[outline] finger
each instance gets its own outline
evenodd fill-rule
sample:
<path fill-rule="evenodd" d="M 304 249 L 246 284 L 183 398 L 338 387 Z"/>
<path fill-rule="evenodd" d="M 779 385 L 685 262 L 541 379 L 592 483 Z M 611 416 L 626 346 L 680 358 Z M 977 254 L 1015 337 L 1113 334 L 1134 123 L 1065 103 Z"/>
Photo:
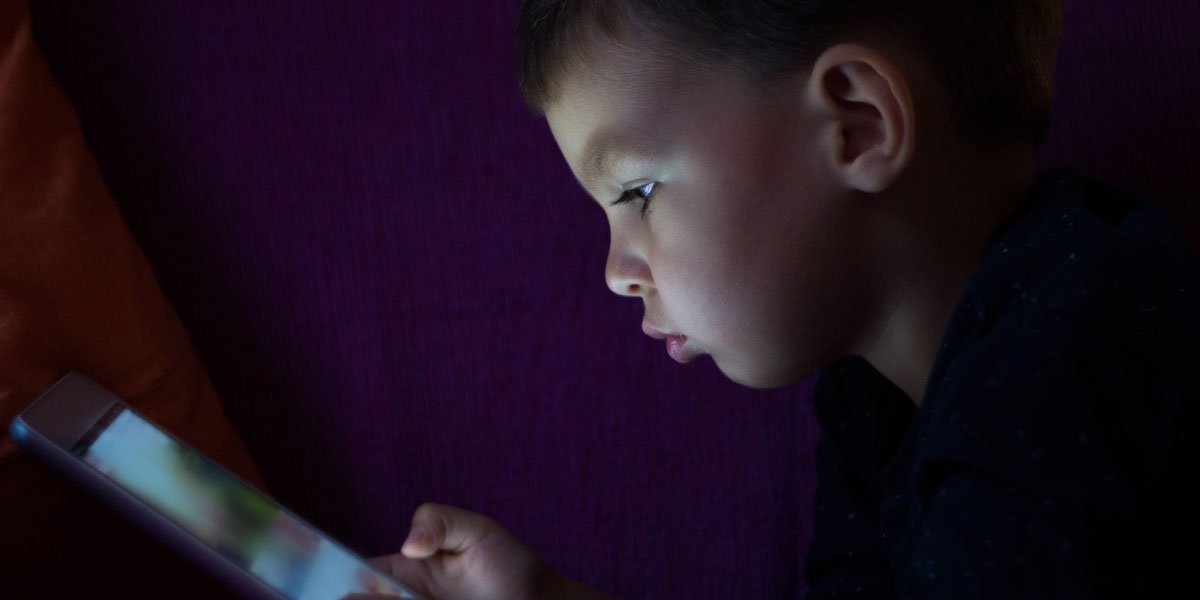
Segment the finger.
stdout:
<path fill-rule="evenodd" d="M 431 565 L 423 561 L 410 559 L 399 553 L 371 558 L 369 563 L 392 577 L 411 590 L 424 597 L 430 597 L 434 588 L 433 576 Z"/>
<path fill-rule="evenodd" d="M 479 514 L 450 506 L 427 503 L 420 506 L 415 512 L 409 536 L 401 548 L 402 553 L 409 558 L 420 559 L 427 558 L 440 551 L 455 553 L 462 553 L 487 535 L 499 528 L 493 521 Z"/>

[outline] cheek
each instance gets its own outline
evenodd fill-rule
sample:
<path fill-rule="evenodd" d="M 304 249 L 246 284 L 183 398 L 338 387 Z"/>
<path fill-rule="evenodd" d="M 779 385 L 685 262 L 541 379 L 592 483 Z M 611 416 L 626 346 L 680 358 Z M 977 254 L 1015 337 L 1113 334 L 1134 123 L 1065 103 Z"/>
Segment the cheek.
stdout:
<path fill-rule="evenodd" d="M 710 193 L 719 188 L 724 194 L 704 196 L 699 188 L 674 190 L 687 202 L 674 202 L 653 216 L 670 225 L 656 233 L 657 245 L 652 260 L 655 281 L 665 306 L 680 327 L 689 327 L 698 337 L 703 331 L 712 345 L 735 342 L 740 334 L 764 329 L 761 321 L 774 311 L 774 297 L 787 292 L 776 288 L 781 281 L 780 273 L 795 265 L 795 255 L 780 256 L 777 239 L 791 239 L 777 228 L 778 217 L 765 210 L 772 203 L 761 200 L 766 191 L 746 186 L 740 189 L 713 184 L 704 188 Z"/>
<path fill-rule="evenodd" d="M 715 347 L 739 343 L 739 334 L 757 327 L 748 320 L 760 312 L 755 308 L 760 302 L 753 282 L 747 278 L 748 273 L 739 259 L 737 246 L 725 245 L 726 240 L 703 237 L 700 245 L 690 252 L 670 253 L 670 268 L 665 269 L 656 279 L 665 309 L 678 327 L 704 344 Z"/>
<path fill-rule="evenodd" d="M 829 329 L 842 321 L 840 303 L 846 299 L 839 282 L 845 273 L 846 240 L 850 237 L 840 222 L 843 216 L 827 210 L 795 210 L 803 196 L 756 202 L 748 200 L 740 203 L 755 209 L 722 216 L 720 226 L 706 232 L 699 250 L 679 258 L 679 283 L 690 295 L 686 300 L 700 326 L 714 336 L 711 343 L 728 347 L 746 355 L 775 354 L 809 354 L 809 347 L 824 346 Z M 769 191 L 757 190 L 760 199 Z"/>

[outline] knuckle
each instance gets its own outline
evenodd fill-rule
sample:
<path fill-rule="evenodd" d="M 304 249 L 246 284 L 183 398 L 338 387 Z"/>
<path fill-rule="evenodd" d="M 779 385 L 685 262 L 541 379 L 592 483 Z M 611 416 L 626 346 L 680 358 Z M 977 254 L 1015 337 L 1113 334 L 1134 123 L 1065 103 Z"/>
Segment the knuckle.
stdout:
<path fill-rule="evenodd" d="M 443 527 L 444 521 L 439 505 L 427 502 L 418 507 L 414 514 L 412 522 L 414 527 L 419 526 L 423 526 L 432 529 Z"/>
<path fill-rule="evenodd" d="M 497 531 L 502 529 L 496 521 L 488 517 L 480 515 L 479 520 L 479 528 L 483 531 Z"/>

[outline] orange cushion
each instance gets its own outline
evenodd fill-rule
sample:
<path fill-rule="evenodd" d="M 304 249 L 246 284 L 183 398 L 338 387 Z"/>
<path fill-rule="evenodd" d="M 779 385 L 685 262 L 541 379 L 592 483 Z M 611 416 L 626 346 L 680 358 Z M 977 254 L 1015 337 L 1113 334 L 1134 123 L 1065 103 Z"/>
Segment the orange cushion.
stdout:
<path fill-rule="evenodd" d="M 263 483 L 243 444 L 228 420 L 177 316 L 160 291 L 148 263 L 131 236 L 87 148 L 72 107 L 55 82 L 31 36 L 26 0 L 0 0 L 0 588 L 5 594 L 49 575 L 57 590 L 74 579 L 85 591 L 98 582 L 87 577 L 106 577 L 117 583 L 139 577 L 129 570 L 132 564 L 140 571 L 157 563 L 160 582 L 190 575 L 186 565 L 174 564 L 172 555 L 134 533 L 124 522 L 14 447 L 7 433 L 10 420 L 62 375 L 73 368 L 89 375 L 156 421 L 255 484 Z M 105 589 L 135 589 L 124 584 Z"/>

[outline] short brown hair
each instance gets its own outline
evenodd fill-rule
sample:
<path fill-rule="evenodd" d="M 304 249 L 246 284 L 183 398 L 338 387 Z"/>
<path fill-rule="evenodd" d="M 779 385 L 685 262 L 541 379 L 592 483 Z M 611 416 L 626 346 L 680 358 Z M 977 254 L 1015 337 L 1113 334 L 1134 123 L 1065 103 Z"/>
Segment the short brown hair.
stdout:
<path fill-rule="evenodd" d="M 657 46 L 694 63 L 730 62 L 763 76 L 808 69 L 819 54 L 833 44 L 869 32 L 897 38 L 919 52 L 945 84 L 957 109 L 960 131 L 973 139 L 1006 139 L 1029 133 L 1039 142 L 1049 121 L 1054 70 L 1063 0 L 927 0 L 920 2 L 877 0 L 523 0 L 518 27 L 518 83 L 527 103 L 540 113 L 556 99 L 556 82 L 573 58 L 579 58 L 588 37 L 599 34 L 616 40 L 633 23 L 662 33 Z"/>

